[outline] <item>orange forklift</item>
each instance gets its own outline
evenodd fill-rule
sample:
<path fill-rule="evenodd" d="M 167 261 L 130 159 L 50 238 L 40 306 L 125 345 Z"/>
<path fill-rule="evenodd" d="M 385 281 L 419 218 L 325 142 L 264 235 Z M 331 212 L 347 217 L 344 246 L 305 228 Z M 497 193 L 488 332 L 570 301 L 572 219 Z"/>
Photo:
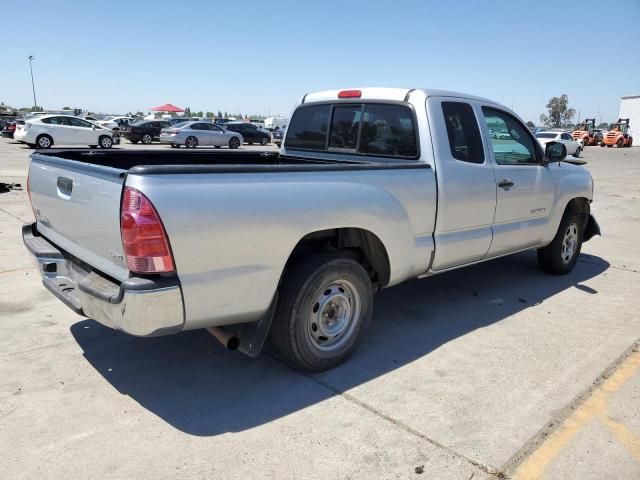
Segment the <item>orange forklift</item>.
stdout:
<path fill-rule="evenodd" d="M 633 139 L 629 132 L 629 118 L 625 119 L 618 119 L 618 120 L 603 138 L 601 145 L 602 147 L 606 146 L 611 147 L 616 144 L 618 148 L 625 147 L 632 147 Z"/>
<path fill-rule="evenodd" d="M 583 146 L 594 146 L 599 144 L 602 140 L 602 134 L 596 131 L 595 119 L 585 119 L 581 124 L 577 126 L 575 130 L 572 132 L 572 136 L 575 141 L 583 144 Z"/>

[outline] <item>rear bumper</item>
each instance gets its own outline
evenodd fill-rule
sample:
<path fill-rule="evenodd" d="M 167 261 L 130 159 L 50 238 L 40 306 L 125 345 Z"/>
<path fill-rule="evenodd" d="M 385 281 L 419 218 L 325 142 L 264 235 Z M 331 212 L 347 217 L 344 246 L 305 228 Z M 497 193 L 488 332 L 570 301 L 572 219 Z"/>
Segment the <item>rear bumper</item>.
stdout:
<path fill-rule="evenodd" d="M 22 233 L 24 244 L 32 255 L 43 279 L 43 285 L 60 300 L 78 314 L 92 318 L 102 324 L 138 336 L 156 336 L 180 332 L 184 325 L 184 310 L 180 285 L 177 277 L 152 279 L 137 277 L 132 277 L 119 284 L 102 275 L 83 262 L 63 251 L 38 234 L 34 223 L 23 226 Z"/>

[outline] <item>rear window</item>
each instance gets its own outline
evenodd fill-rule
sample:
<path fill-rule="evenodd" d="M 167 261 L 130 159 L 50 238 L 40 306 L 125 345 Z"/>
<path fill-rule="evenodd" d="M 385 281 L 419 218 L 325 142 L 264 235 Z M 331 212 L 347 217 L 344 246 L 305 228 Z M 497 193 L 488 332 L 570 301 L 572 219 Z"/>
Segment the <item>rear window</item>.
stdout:
<path fill-rule="evenodd" d="M 414 158 L 418 156 L 417 138 L 412 110 L 407 105 L 381 104 L 364 104 L 312 105 L 299 107 L 295 112 L 287 130 L 285 144 L 288 149 L 297 150 L 322 150 L 345 150 L 355 154 L 360 154 Z"/>
<path fill-rule="evenodd" d="M 538 138 L 544 138 L 549 139 L 554 138 L 558 135 L 554 133 L 539 133 L 535 135 L 537 139 Z"/>
<path fill-rule="evenodd" d="M 295 112 L 290 123 L 285 142 L 287 147 L 292 149 L 311 150 L 325 150 L 326 146 L 326 139 L 328 131 L 328 126 L 330 109 L 329 105 L 300 106 Z"/>
<path fill-rule="evenodd" d="M 362 105 L 348 105 L 346 106 L 336 106 L 333 111 L 333 115 L 331 125 L 331 131 L 329 147 L 332 148 L 356 150 L 362 110 Z"/>
<path fill-rule="evenodd" d="M 409 107 L 400 105 L 365 104 L 362 131 L 359 150 L 360 153 L 378 155 L 404 157 L 417 157 L 418 153 L 413 113 Z"/>
<path fill-rule="evenodd" d="M 484 163 L 484 152 L 479 127 L 471 105 L 461 102 L 442 102 L 442 108 L 445 121 L 451 154 L 455 159 L 466 162 L 480 164 Z"/>

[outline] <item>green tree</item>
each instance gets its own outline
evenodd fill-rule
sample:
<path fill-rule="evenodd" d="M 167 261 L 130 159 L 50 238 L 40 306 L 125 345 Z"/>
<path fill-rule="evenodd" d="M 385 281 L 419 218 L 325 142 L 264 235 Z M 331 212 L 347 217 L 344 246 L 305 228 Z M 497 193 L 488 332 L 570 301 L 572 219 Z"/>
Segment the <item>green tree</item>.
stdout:
<path fill-rule="evenodd" d="M 186 107 L 183 114 L 185 116 L 190 116 L 192 115 L 190 107 Z"/>
<path fill-rule="evenodd" d="M 206 118 L 209 119 L 213 119 L 215 116 L 213 112 L 207 111 L 206 114 Z"/>
<path fill-rule="evenodd" d="M 568 95 L 564 94 L 559 97 L 554 97 L 550 99 L 546 106 L 549 115 L 540 114 L 540 121 L 548 128 L 560 128 L 570 124 L 575 114 L 575 109 L 569 107 Z"/>

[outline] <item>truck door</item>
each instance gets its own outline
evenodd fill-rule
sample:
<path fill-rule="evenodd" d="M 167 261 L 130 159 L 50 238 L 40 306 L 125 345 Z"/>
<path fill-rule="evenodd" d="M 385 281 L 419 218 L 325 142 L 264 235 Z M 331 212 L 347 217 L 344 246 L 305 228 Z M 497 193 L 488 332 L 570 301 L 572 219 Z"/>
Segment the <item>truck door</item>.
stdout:
<path fill-rule="evenodd" d="M 436 246 L 432 269 L 437 271 L 480 260 L 488 253 L 492 239 L 492 226 L 496 205 L 496 182 L 491 162 L 486 154 L 477 116 L 471 101 L 449 97 L 430 97 L 427 101 L 427 109 L 437 167 L 436 171 L 438 188 L 437 218 L 434 236 Z"/>
<path fill-rule="evenodd" d="M 546 230 L 555 196 L 555 180 L 548 165 L 542 165 L 543 153 L 537 142 L 527 127 L 511 114 L 496 107 L 485 105 L 481 107 L 484 120 L 485 137 L 489 139 L 491 146 L 490 153 L 497 185 L 497 201 L 493 231 L 493 239 L 488 256 L 495 256 L 535 246 L 541 244 Z M 509 134 L 503 138 L 492 138 L 489 134 L 489 128 L 505 131 Z"/>

